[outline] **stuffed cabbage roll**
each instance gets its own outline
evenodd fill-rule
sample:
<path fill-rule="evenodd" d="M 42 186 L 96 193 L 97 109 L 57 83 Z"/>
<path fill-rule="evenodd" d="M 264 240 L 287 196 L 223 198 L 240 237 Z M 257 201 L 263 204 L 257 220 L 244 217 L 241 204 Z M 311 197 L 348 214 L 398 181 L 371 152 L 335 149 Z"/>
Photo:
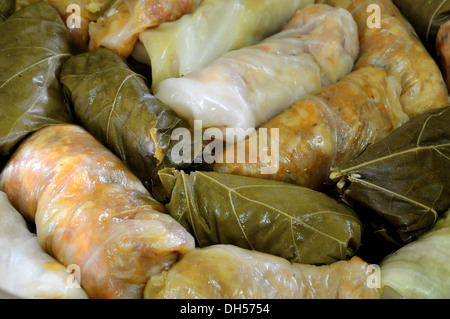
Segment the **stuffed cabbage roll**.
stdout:
<path fill-rule="evenodd" d="M 176 20 L 185 14 L 191 13 L 201 0 L 122 0 L 116 2 L 111 8 L 106 11 L 104 15 L 89 25 L 89 49 L 93 50 L 100 47 L 105 47 L 114 51 L 125 57 L 130 56 L 139 37 L 139 33 L 150 28 L 155 27 L 164 22 Z"/>
<path fill-rule="evenodd" d="M 163 206 L 153 198 L 139 180 L 126 168 L 122 162 L 81 127 L 68 124 L 61 124 L 47 127 L 33 134 L 19 146 L 0 176 L 0 187 L 8 196 L 13 206 L 27 219 L 35 222 L 38 240 L 43 249 L 65 266 L 74 264 L 79 266 L 81 285 L 90 298 L 141 298 L 145 284 L 151 276 L 172 265 L 180 255 L 194 248 L 194 239 L 180 224 L 167 214 Z"/>
<path fill-rule="evenodd" d="M 360 45 L 360 54 L 355 64 L 355 68 L 371 66 L 385 70 L 389 76 L 393 76 L 400 81 L 402 90 L 400 96 L 400 101 L 405 112 L 411 117 L 422 113 L 430 109 L 439 108 L 448 104 L 449 100 L 448 92 L 438 65 L 428 52 L 418 37 L 414 29 L 390 0 L 316 0 L 316 2 L 325 3 L 338 7 L 346 9 L 351 12 L 358 25 Z M 380 15 L 379 19 L 380 25 L 378 26 L 371 15 L 378 10 L 373 7 L 379 8 Z"/>
<path fill-rule="evenodd" d="M 305 265 L 296 263 L 291 263 L 282 258 L 268 254 L 244 249 L 229 245 L 216 245 L 203 248 L 198 248 L 182 256 L 178 262 L 170 269 L 150 278 L 145 289 L 144 297 L 148 299 L 160 298 L 171 299 L 179 298 L 226 299 L 380 299 L 381 291 L 377 286 L 376 278 L 371 278 L 376 267 L 366 263 L 356 256 L 349 261 L 340 261 L 330 265 L 322 266 Z"/>
<path fill-rule="evenodd" d="M 191 14 L 185 15 L 175 22 L 164 23 L 156 28 L 141 32 L 139 36 L 140 42 L 144 45 L 151 64 L 153 87 L 164 79 L 183 76 L 193 71 L 205 67 L 228 51 L 235 50 L 245 46 L 254 44 L 279 31 L 282 26 L 296 11 L 313 2 L 313 0 L 203 0 L 199 7 Z"/>
<path fill-rule="evenodd" d="M 25 220 L 20 214 L 10 203 L 5 193 L 0 191 L 0 288 L 12 294 L 17 297 L 26 298 L 47 298 L 51 299 L 62 298 L 87 298 L 86 294 L 80 286 L 75 275 L 72 275 L 70 270 L 58 262 L 44 251 L 39 244 L 36 235 L 29 230 Z"/>
<path fill-rule="evenodd" d="M 52 5 L 58 12 L 69 29 L 72 40 L 77 50 L 83 52 L 88 50 L 89 40 L 89 24 L 101 17 L 109 7 L 119 0 L 43 0 Z M 18 10 L 29 5 L 29 4 L 41 1 L 42 0 L 16 0 L 16 10 Z"/>
<path fill-rule="evenodd" d="M 450 1 L 446 0 L 393 0 L 393 2 L 400 11 L 408 20 L 411 24 L 429 52 L 434 56 L 436 52 L 435 44 L 438 31 L 441 25 L 450 19 Z"/>
<path fill-rule="evenodd" d="M 170 199 L 166 207 L 170 214 L 186 228 L 195 238 L 200 247 L 216 244 L 231 244 L 244 248 L 251 249 L 276 255 L 292 261 L 310 264 L 326 264 L 352 257 L 359 249 L 362 230 L 362 225 L 356 213 L 346 205 L 322 193 L 305 188 L 279 182 L 220 173 L 195 171 L 188 174 L 169 169 L 158 172 Z"/>
<path fill-rule="evenodd" d="M 195 120 L 202 120 L 202 128 L 227 128 L 252 129 L 278 114 L 304 95 L 318 88 L 334 83 L 350 72 L 358 53 L 358 38 L 356 25 L 351 15 L 345 10 L 333 8 L 329 6 L 312 4 L 296 13 L 280 32 L 255 45 L 229 52 L 203 69 L 189 73 L 183 77 L 167 79 L 159 83 L 154 89 L 155 95 L 173 109 L 193 127 Z"/>
<path fill-rule="evenodd" d="M 415 241 L 403 247 L 382 259 L 380 263 L 381 271 L 381 282 L 384 298 L 430 299 L 450 299 L 450 269 L 447 264 L 450 259 L 450 211 L 448 211 L 438 220 L 431 230 Z"/>
<path fill-rule="evenodd" d="M 245 140 L 234 145 L 228 145 L 223 154 L 218 154 L 214 168 L 217 172 L 272 179 L 295 184 L 314 189 L 322 189 L 327 182 L 331 168 L 346 162 L 360 154 L 368 145 L 379 140 L 408 119 L 402 110 L 398 96 L 402 90 L 399 83 L 383 71 L 375 68 L 368 67 L 354 71 L 337 83 L 307 95 L 299 100 L 283 112 L 258 128 L 257 132 Z M 261 138 L 267 139 L 267 153 L 277 153 L 278 163 L 273 163 L 273 155 L 269 158 L 251 145 L 256 145 Z M 254 157 L 255 161 L 238 161 L 239 152 L 243 152 L 247 159 Z M 278 131 L 275 136 L 270 133 L 274 129 Z"/>
<path fill-rule="evenodd" d="M 97 139 L 113 151 L 153 194 L 156 199 L 163 201 L 164 199 L 157 174 L 158 170 L 167 166 L 181 168 L 187 167 L 190 163 L 185 164 L 172 159 L 171 148 L 178 143 L 170 139 L 176 129 L 188 128 L 188 124 L 183 121 L 166 105 L 152 95 L 144 77 L 130 69 L 129 65 L 123 57 L 109 49 L 101 48 L 93 51 L 73 56 L 64 64 L 60 78 L 66 96 L 73 106 L 74 113 L 83 126 Z"/>
<path fill-rule="evenodd" d="M 0 23 L 4 22 L 14 11 L 15 7 L 15 1 L 13 0 L 0 0 Z"/>
<path fill-rule="evenodd" d="M 29 134 L 50 124 L 72 122 L 70 112 L 66 107 L 61 94 L 58 78 L 62 63 L 68 59 L 73 53 L 69 32 L 63 23 L 57 11 L 51 6 L 43 1 L 31 5 L 12 14 L 0 27 L 0 99 L 1 103 L 0 112 L 0 156 L 9 156 L 18 143 Z"/>

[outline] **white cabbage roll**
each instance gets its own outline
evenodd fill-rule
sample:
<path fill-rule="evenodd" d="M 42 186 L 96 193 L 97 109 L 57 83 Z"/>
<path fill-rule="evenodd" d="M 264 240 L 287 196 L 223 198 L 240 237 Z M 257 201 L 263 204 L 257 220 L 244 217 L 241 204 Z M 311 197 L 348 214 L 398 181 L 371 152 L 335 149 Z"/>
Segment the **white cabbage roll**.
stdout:
<path fill-rule="evenodd" d="M 77 276 L 64 266 L 58 262 L 44 251 L 39 244 L 36 235 L 28 229 L 25 219 L 21 215 L 10 203 L 5 193 L 0 190 L 0 288 L 16 297 L 25 298 L 43 298 L 54 299 L 58 298 L 79 299 L 87 298 L 87 295 L 77 281 Z"/>
<path fill-rule="evenodd" d="M 144 292 L 144 298 L 151 299 L 173 299 L 177 298 L 190 299 L 198 298 L 213 299 L 329 299 L 379 299 L 381 295 L 381 289 L 377 288 L 376 280 L 371 277 L 375 268 L 358 257 L 354 257 L 348 261 L 339 261 L 329 265 L 318 266 L 305 264 L 291 263 L 283 258 L 265 253 L 241 248 L 231 245 L 214 245 L 203 248 L 197 248 L 182 256 L 178 262 L 170 269 L 150 278 Z"/>
<path fill-rule="evenodd" d="M 380 262 L 381 272 L 381 282 L 383 290 L 383 298 L 390 298 L 425 299 L 450 299 L 450 293 L 450 210 L 440 217 L 431 230 L 415 241 L 404 246 L 395 252 L 387 256 Z"/>
<path fill-rule="evenodd" d="M 301 97 L 314 90 L 335 83 L 351 71 L 359 50 L 357 27 L 350 13 L 343 9 L 339 9 L 326 5 L 312 4 L 297 12 L 280 32 L 255 45 L 229 52 L 205 68 L 190 73 L 183 77 L 167 79 L 161 82 L 155 87 L 154 92 L 157 97 L 175 110 L 177 114 L 193 126 L 195 120 L 201 120 L 203 128 L 215 127 L 224 130 L 228 128 L 252 129 L 272 118 L 287 108 Z"/>
<path fill-rule="evenodd" d="M 154 85 L 167 78 L 178 77 L 202 68 L 229 51 L 257 43 L 269 36 L 279 31 L 283 24 L 299 9 L 314 2 L 313 0 L 204 0 L 192 14 L 185 15 L 178 20 L 173 22 L 164 23 L 153 29 L 141 32 L 139 36 L 140 40 L 144 45 L 150 58 L 152 70 L 152 80 Z"/>

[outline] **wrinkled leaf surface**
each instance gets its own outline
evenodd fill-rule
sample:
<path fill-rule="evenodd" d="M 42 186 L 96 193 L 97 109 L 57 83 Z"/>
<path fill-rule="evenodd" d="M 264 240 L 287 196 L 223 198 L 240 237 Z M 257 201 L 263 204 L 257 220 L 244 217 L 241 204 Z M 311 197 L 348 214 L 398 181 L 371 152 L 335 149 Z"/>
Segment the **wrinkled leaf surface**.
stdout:
<path fill-rule="evenodd" d="M 12 149 L 27 135 L 39 129 L 52 124 L 71 122 L 71 116 L 63 100 L 58 79 L 62 63 L 69 58 L 72 53 L 70 34 L 56 10 L 47 3 L 38 2 L 16 12 L 0 25 L 0 156 L 6 156 L 10 154 Z"/>
<path fill-rule="evenodd" d="M 216 244 L 232 244 L 243 248 L 256 250 L 283 257 L 291 261 L 312 264 L 326 264 L 352 256 L 359 248 L 361 233 L 361 222 L 352 209 L 322 193 L 298 186 L 280 182 L 221 173 L 195 171 L 188 174 L 171 169 L 160 170 L 159 175 L 171 201 L 166 206 L 171 215 L 190 231 L 196 239 L 200 247 Z"/>
<path fill-rule="evenodd" d="M 431 53 L 435 53 L 435 42 L 438 30 L 441 24 L 450 19 L 450 0 L 393 0 L 393 2 L 399 9 L 402 13 L 409 21 L 414 28 L 420 38 Z"/>
<path fill-rule="evenodd" d="M 427 112 L 414 118 L 399 128 L 395 130 L 383 140 L 368 147 L 359 157 L 345 165 L 332 170 L 331 178 L 339 181 L 338 186 L 346 202 L 355 202 L 371 209 L 377 218 L 381 218 L 382 222 L 377 221 L 379 232 L 385 233 L 387 238 L 401 244 L 407 243 L 417 238 L 430 228 L 436 221 L 440 215 L 450 207 L 450 106 Z"/>
<path fill-rule="evenodd" d="M 64 87 L 67 98 L 73 105 L 75 115 L 86 129 L 111 150 L 142 180 L 147 188 L 156 192 L 155 175 L 158 169 L 165 166 L 176 166 L 181 163 L 172 163 L 168 150 L 174 143 L 171 139 L 171 135 L 176 128 L 183 128 L 187 127 L 183 121 L 179 119 L 171 109 L 151 94 L 147 84 L 146 78 L 132 70 L 124 58 L 110 50 L 102 48 L 90 52 L 76 55 L 71 58 L 64 64 L 60 79 Z M 158 194 L 152 194 L 159 199 Z"/>

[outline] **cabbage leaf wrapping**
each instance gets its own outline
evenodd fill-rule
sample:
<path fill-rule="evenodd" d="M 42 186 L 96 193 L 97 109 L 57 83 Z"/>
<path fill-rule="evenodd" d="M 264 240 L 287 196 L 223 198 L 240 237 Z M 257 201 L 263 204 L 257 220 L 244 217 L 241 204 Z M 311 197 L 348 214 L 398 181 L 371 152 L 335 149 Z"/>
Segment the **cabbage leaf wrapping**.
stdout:
<path fill-rule="evenodd" d="M 338 81 L 352 70 L 359 51 L 358 32 L 355 21 L 348 11 L 326 5 L 312 4 L 296 12 L 279 32 L 254 45 L 241 48 L 227 53 L 200 70 L 191 72 L 180 78 L 170 78 L 162 81 L 154 86 L 154 94 L 173 109 L 194 128 L 196 120 L 201 120 L 203 128 L 218 128 L 226 132 L 226 128 L 253 129 L 280 113 L 301 97 L 314 90 Z"/>
<path fill-rule="evenodd" d="M 216 244 L 232 244 L 240 247 L 264 252 L 283 257 L 291 261 L 312 264 L 326 264 L 353 256 L 359 248 L 362 226 L 356 213 L 346 205 L 335 200 L 322 193 L 298 186 L 275 181 L 211 172 L 192 171 L 190 175 L 169 168 L 158 172 L 171 201 L 165 206 L 170 214 L 186 228 L 196 239 L 200 247 Z"/>
<path fill-rule="evenodd" d="M 336 83 L 313 92 L 304 96 L 284 111 L 259 127 L 256 133 L 245 140 L 226 147 L 223 153 L 216 152 L 215 157 L 219 159 L 212 167 L 217 172 L 234 174 L 282 181 L 318 190 L 324 188 L 329 181 L 330 169 L 358 156 L 369 144 L 379 141 L 409 118 L 403 112 L 398 96 L 402 90 L 396 78 L 388 77 L 385 71 L 371 67 L 365 67 L 354 71 Z M 270 160 L 253 146 L 266 137 L 264 129 L 278 134 L 268 134 L 267 152 L 271 154 Z M 244 162 L 238 160 L 240 149 L 244 149 L 246 158 L 254 158 L 257 160 Z M 278 163 L 276 158 L 273 154 L 278 154 Z M 226 160 L 233 157 L 234 161 Z"/>
<path fill-rule="evenodd" d="M 58 298 L 81 299 L 87 298 L 87 295 L 76 280 L 75 276 L 72 278 L 69 270 L 44 251 L 38 242 L 36 234 L 32 233 L 28 228 L 25 220 L 17 210 L 12 206 L 5 193 L 0 190 L 0 288 L 8 292 L 17 297 L 24 298 L 47 298 L 54 299 Z"/>
<path fill-rule="evenodd" d="M 441 215 L 441 216 L 432 229 L 427 232 L 417 240 L 399 249 L 395 252 L 382 259 L 380 263 L 381 271 L 381 283 L 384 298 L 430 299 L 450 299 L 450 269 L 448 265 L 450 258 L 450 210 Z"/>
<path fill-rule="evenodd" d="M 152 87 L 167 78 L 184 76 L 186 74 L 204 67 L 227 52 L 257 43 L 269 36 L 279 31 L 283 24 L 299 9 L 314 2 L 313 0 L 203 0 L 199 7 L 191 14 L 185 15 L 176 21 L 164 23 L 153 29 L 141 32 L 139 36 L 140 42 L 144 45 L 150 59 L 152 71 Z"/>
<path fill-rule="evenodd" d="M 251 251 L 231 245 L 214 245 L 203 248 L 197 248 L 182 256 L 178 262 L 170 269 L 150 278 L 144 292 L 144 299 L 172 299 L 176 298 L 185 299 L 203 298 L 216 299 L 220 298 L 227 299 L 379 299 L 381 295 L 381 289 L 371 285 L 373 267 L 357 256 L 347 261 L 339 261 L 329 265 L 308 265 L 296 263 L 291 263 L 280 257 L 255 251 Z"/>
<path fill-rule="evenodd" d="M 21 143 L 0 175 L 0 189 L 6 193 L 12 205 L 28 220 L 35 223 L 38 242 L 44 250 L 65 266 L 78 265 L 81 285 L 90 298 L 142 298 L 143 289 L 150 276 L 158 273 L 175 262 L 179 255 L 194 248 L 194 238 L 176 221 L 167 212 L 162 204 L 155 200 L 144 186 L 116 156 L 83 128 L 72 124 L 60 124 L 46 127 L 34 133 Z"/>
<path fill-rule="evenodd" d="M 392 132 L 384 139 L 371 145 L 357 158 L 332 169 L 331 179 L 338 181 L 338 188 L 343 195 L 343 200 L 350 203 L 356 202 L 370 209 L 375 213 L 374 219 L 378 231 L 399 244 L 403 245 L 416 239 L 430 229 L 437 220 L 440 215 L 450 208 L 450 107 L 446 107 L 427 112 L 412 119 Z"/>
<path fill-rule="evenodd" d="M 177 142 L 170 139 L 174 130 L 188 126 L 167 106 L 151 94 L 145 77 L 131 70 L 125 59 L 118 54 L 108 49 L 102 48 L 96 50 L 74 56 L 65 63 L 62 70 L 60 79 L 68 100 L 72 103 L 75 115 L 84 127 L 100 141 L 116 154 L 144 184 L 156 197 L 158 181 L 156 171 L 165 165 L 177 167 L 183 164 L 171 162 L 171 152 L 167 150 Z"/>
<path fill-rule="evenodd" d="M 39 2 L 28 6 L 12 14 L 0 27 L 0 71 L 0 99 L 1 103 L 0 112 L 0 156 L 8 157 L 16 145 L 29 134 L 51 124 L 72 122 L 72 118 L 62 96 L 58 79 L 62 64 L 73 54 L 69 32 L 55 9 L 50 5 L 44 2 Z"/>
<path fill-rule="evenodd" d="M 102 47 L 104 47 L 118 53 L 127 58 L 132 52 L 141 32 L 147 29 L 153 28 L 164 22 L 176 20 L 185 14 L 190 13 L 194 10 L 200 0 L 167 0 L 163 1 L 157 0 L 120 0 L 114 2 L 112 6 L 106 11 L 104 15 L 95 21 L 89 24 L 89 50 L 93 50 Z"/>

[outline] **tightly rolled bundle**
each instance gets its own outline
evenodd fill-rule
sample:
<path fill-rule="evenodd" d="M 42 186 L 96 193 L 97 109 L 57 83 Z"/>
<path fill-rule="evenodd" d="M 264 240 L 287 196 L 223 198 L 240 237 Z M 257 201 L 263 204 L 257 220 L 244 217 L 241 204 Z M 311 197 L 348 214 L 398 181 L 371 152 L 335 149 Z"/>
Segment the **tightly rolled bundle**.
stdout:
<path fill-rule="evenodd" d="M 203 248 L 197 248 L 186 254 L 169 270 L 152 277 L 147 284 L 145 289 L 144 298 L 153 299 L 164 298 L 168 299 L 179 298 L 192 299 L 196 298 L 225 299 L 371 299 L 380 299 L 382 290 L 377 287 L 379 280 L 374 273 L 375 268 L 356 256 L 348 261 L 340 261 L 324 266 L 307 265 L 289 262 L 283 258 L 255 251 L 251 251 L 230 245 L 214 245 Z"/>
<path fill-rule="evenodd" d="M 153 199 L 137 177 L 131 174 L 121 161 L 83 129 L 74 125 L 63 124 L 50 126 L 35 133 L 20 145 L 1 174 L 0 187 L 8 196 L 13 206 L 28 220 L 35 222 L 39 243 L 46 251 L 64 265 L 76 264 L 80 267 L 81 286 L 91 298 L 141 298 L 144 286 L 149 277 L 158 273 L 175 262 L 179 255 L 193 249 L 194 241 L 191 235 L 177 222 L 167 214 L 163 206 Z"/>
<path fill-rule="evenodd" d="M 411 118 L 428 110 L 439 108 L 448 104 L 448 92 L 438 66 L 417 37 L 413 28 L 390 1 L 338 0 L 316 1 L 349 10 L 358 24 L 360 51 L 353 73 L 349 75 L 337 83 L 316 91 L 295 102 L 291 107 L 262 125 L 260 128 L 279 129 L 279 135 L 267 142 L 268 148 L 279 154 L 279 163 L 274 173 L 265 173 L 266 166 L 275 165 L 262 156 L 253 162 L 227 161 L 218 155 L 222 162 L 214 164 L 214 171 L 279 180 L 317 189 L 327 182 L 330 168 L 341 164 L 360 154 L 369 144 L 380 140 L 393 130 Z M 247 140 L 226 148 L 224 152 L 223 158 L 230 158 L 244 147 L 246 159 L 255 157 L 248 145 L 255 144 L 260 139 L 258 131 Z M 368 4 L 376 4 L 380 6 L 382 23 L 380 28 L 370 28 L 367 23 L 370 13 L 366 11 Z"/>
<path fill-rule="evenodd" d="M 155 96 L 167 104 L 194 128 L 194 120 L 202 120 L 202 128 L 238 128 L 246 130 L 254 128 L 281 112 L 302 96 L 318 88 L 334 83 L 350 72 L 358 53 L 358 39 L 356 25 L 351 15 L 345 10 L 333 8 L 327 5 L 317 5 L 311 4 L 297 12 L 278 33 L 255 45 L 229 52 L 202 69 L 185 75 L 184 77 L 167 79 L 158 83 L 154 89 Z"/>
<path fill-rule="evenodd" d="M 214 163 L 214 171 L 278 180 L 319 190 L 327 181 L 331 168 L 356 156 L 366 148 L 368 144 L 373 143 L 408 119 L 402 110 L 398 96 L 401 90 L 395 79 L 388 77 L 384 71 L 368 67 L 353 72 L 337 83 L 302 98 L 285 111 L 264 124 L 249 139 L 226 147 L 223 155 L 218 155 L 222 163 Z M 257 144 L 261 134 L 261 129 L 267 129 L 268 133 L 274 129 L 278 129 L 278 136 L 267 134 L 270 141 L 266 144 L 273 159 L 273 153 L 278 151 L 278 163 L 268 163 L 267 158 L 259 154 L 259 150 L 251 146 Z M 247 157 L 259 158 L 257 162 L 241 162 L 236 159 L 240 149 L 244 149 Z M 266 173 L 268 166 L 274 167 L 274 172 Z M 226 160 L 234 156 L 235 160 L 231 162 Z"/>
<path fill-rule="evenodd" d="M 380 263 L 381 271 L 381 283 L 383 290 L 383 297 L 388 298 L 429 299 L 450 299 L 450 269 L 447 264 L 450 259 L 450 210 L 441 216 L 432 229 L 415 241 L 401 248 L 382 259 Z"/>
<path fill-rule="evenodd" d="M 343 8 L 351 12 L 358 26 L 360 46 L 360 54 L 355 64 L 355 68 L 371 66 L 385 70 L 389 76 L 393 76 L 400 81 L 402 90 L 400 96 L 403 109 L 411 117 L 422 113 L 430 109 L 437 108 L 447 105 L 449 100 L 448 93 L 440 69 L 417 35 L 413 27 L 390 0 L 316 0 L 316 2 L 325 3 L 336 7 Z M 379 27 L 368 23 L 373 13 L 368 5 L 378 6 L 380 13 L 379 19 L 380 23 Z"/>
<path fill-rule="evenodd" d="M 189 73 L 205 67 L 227 52 L 257 43 L 277 32 L 296 11 L 315 1 L 313 0 L 279 0 L 275 2 L 271 0 L 202 0 L 199 5 L 192 14 L 187 14 L 175 21 L 165 23 L 140 33 L 139 37 L 140 41 L 133 52 L 133 56 L 151 66 L 151 75 L 153 87 L 163 80 L 168 78 L 184 76 Z"/>
<path fill-rule="evenodd" d="M 152 0 L 123 0 L 121 1 L 115 1 L 105 14 L 94 22 L 90 23 L 89 28 L 89 50 L 93 50 L 102 47 L 104 47 L 114 51 L 125 57 L 130 56 L 139 37 L 140 33 L 147 29 L 153 28 L 164 22 L 176 20 L 185 14 L 191 13 L 201 0 L 172 0 L 168 1 Z"/>

